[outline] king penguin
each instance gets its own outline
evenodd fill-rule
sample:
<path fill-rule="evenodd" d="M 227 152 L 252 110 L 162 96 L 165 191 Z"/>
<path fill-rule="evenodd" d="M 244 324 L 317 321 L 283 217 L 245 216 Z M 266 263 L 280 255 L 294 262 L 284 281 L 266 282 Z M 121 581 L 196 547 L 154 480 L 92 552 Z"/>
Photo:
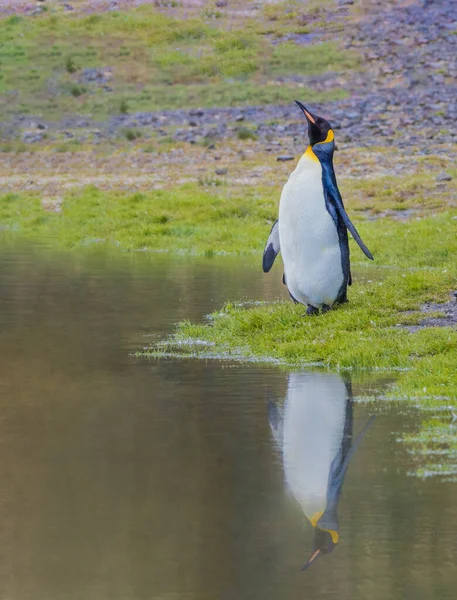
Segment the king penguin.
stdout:
<path fill-rule="evenodd" d="M 356 450 L 373 421 L 374 415 L 369 419 L 354 442 L 353 439 L 353 403 L 351 383 L 337 374 L 313 372 L 289 374 L 287 393 L 283 410 L 270 400 L 268 407 L 269 422 L 272 433 L 282 457 L 286 486 L 291 492 L 314 529 L 313 549 L 310 557 L 301 570 L 305 570 L 321 556 L 330 553 L 339 542 L 338 505 L 347 469 Z"/>
<path fill-rule="evenodd" d="M 348 229 L 368 259 L 373 260 L 373 256 L 361 239 L 345 210 L 342 198 L 338 188 L 333 165 L 333 156 L 335 147 L 334 133 L 329 122 L 309 112 L 304 105 L 296 101 L 307 119 L 308 127 L 309 145 L 282 190 L 279 207 L 279 218 L 273 225 L 263 255 L 263 271 L 269 272 L 277 255 L 281 250 L 284 266 L 283 280 L 292 299 L 307 306 L 307 315 L 329 310 L 334 304 L 347 302 L 347 286 L 352 284 L 349 255 Z"/>

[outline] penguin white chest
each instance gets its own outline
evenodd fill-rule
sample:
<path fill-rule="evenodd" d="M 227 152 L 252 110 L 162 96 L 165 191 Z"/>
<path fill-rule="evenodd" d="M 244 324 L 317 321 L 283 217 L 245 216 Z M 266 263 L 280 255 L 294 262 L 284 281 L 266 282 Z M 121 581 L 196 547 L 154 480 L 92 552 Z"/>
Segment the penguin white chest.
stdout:
<path fill-rule="evenodd" d="M 340 450 L 343 439 L 347 398 L 347 392 L 343 381 L 338 375 L 323 373 L 297 373 L 290 376 L 284 414 L 283 455 L 286 483 L 308 518 L 312 520 L 314 514 L 323 512 L 327 506 L 329 484 L 331 484 L 332 465 Z"/>
<path fill-rule="evenodd" d="M 336 225 L 326 208 L 322 178 L 322 168 L 320 162 L 304 154 L 282 191 L 279 209 L 279 230 L 280 244 L 284 265 L 287 287 L 294 298 L 304 304 L 310 304 L 319 309 L 324 304 L 330 306 L 335 302 L 344 280 L 339 239 Z"/>

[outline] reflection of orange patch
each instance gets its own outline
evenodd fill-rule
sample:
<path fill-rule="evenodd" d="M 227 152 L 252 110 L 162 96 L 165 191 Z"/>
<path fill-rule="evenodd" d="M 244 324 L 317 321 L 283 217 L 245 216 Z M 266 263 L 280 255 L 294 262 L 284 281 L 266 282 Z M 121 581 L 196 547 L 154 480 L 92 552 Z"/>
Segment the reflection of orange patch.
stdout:
<path fill-rule="evenodd" d="M 319 512 L 317 512 L 312 515 L 310 519 L 309 519 L 313 527 L 316 527 L 318 521 L 322 515 L 323 513 L 323 511 Z"/>
<path fill-rule="evenodd" d="M 315 121 L 311 114 L 305 109 L 304 108 L 304 112 L 306 116 L 309 120 L 311 123 L 315 124 Z"/>

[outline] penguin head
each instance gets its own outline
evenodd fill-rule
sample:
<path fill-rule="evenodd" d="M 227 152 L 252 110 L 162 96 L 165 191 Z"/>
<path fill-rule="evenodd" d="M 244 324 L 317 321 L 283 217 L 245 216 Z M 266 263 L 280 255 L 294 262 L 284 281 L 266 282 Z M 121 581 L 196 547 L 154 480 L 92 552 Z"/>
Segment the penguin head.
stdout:
<path fill-rule="evenodd" d="M 334 142 L 334 134 L 332 129 L 330 123 L 323 118 L 312 114 L 306 108 L 301 102 L 295 101 L 297 105 L 301 108 L 308 122 L 308 133 L 310 145 L 313 147 L 314 145 L 323 143 Z"/>
<path fill-rule="evenodd" d="M 306 570 L 320 557 L 333 551 L 338 542 L 339 536 L 337 531 L 333 530 L 326 530 L 316 527 L 315 530 L 313 545 L 313 550 L 310 557 L 301 570 L 302 571 Z"/>

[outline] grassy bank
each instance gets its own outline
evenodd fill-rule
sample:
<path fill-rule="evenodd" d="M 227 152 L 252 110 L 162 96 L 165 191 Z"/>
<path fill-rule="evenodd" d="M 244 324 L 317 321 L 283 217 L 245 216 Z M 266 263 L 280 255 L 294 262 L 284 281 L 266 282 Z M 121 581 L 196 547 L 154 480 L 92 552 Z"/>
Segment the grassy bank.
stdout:
<path fill-rule="evenodd" d="M 83 13 L 62 11 L 58 3 L 50 3 L 49 11 L 34 17 L 12 16 L 0 20 L 2 39 L 0 50 L 0 109 L 4 115 L 38 114 L 45 118 L 61 118 L 70 113 L 89 113 L 97 119 L 133 111 L 210 106 L 288 102 L 299 86 L 306 97 L 313 101 L 342 97 L 345 93 L 341 88 L 319 91 L 307 90 L 300 78 L 325 72 L 342 73 L 360 66 L 359 58 L 354 52 L 344 51 L 333 41 L 303 46 L 283 36 L 309 32 L 309 16 L 320 12 L 315 6 L 298 7 L 297 3 L 281 3 L 268 7 L 255 18 L 236 19 L 228 22 L 223 13 L 213 14 L 203 11 L 188 18 L 178 18 L 158 12 L 149 5 L 123 12 L 115 11 L 89 15 Z"/>
<path fill-rule="evenodd" d="M 175 335 L 164 350 L 172 350 L 175 345 L 189 344 L 189 351 L 198 354 L 231 352 L 249 359 L 268 360 L 273 358 L 285 364 L 300 365 L 317 362 L 332 368 L 369 369 L 408 369 L 400 374 L 392 395 L 426 400 L 434 396 L 448 396 L 457 403 L 457 382 L 454 376 L 457 357 L 457 331 L 446 327 L 431 327 L 412 332 L 406 327 L 419 323 L 426 315 L 418 310 L 426 302 L 446 302 L 457 278 L 457 244 L 455 233 L 457 210 L 407 223 L 384 221 L 364 223 L 359 227 L 365 240 L 374 253 L 377 265 L 387 268 L 374 272 L 372 281 L 356 282 L 350 292 L 350 303 L 326 314 L 311 319 L 305 316 L 303 307 L 286 302 L 249 307 L 230 304 L 211 316 L 210 322 L 201 324 L 181 323 Z M 358 249 L 352 246 L 353 260 L 362 259 Z M 272 276 L 281 277 L 280 268 L 276 268 Z"/>

